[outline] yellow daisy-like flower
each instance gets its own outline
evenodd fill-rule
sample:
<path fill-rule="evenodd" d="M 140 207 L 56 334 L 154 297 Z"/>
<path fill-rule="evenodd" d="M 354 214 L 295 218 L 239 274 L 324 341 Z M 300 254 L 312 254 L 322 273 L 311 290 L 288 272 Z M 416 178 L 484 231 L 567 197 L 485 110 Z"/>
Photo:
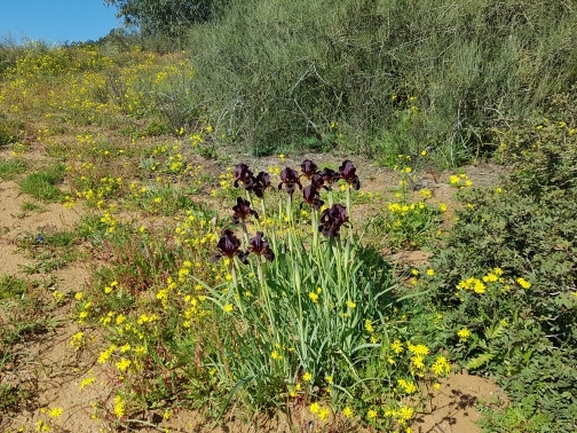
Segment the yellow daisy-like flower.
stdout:
<path fill-rule="evenodd" d="M 423 355 L 428 355 L 430 351 L 428 347 L 426 345 L 420 344 L 414 345 L 409 342 L 407 345 L 408 350 L 415 355 L 420 355 L 425 356 Z"/>
<path fill-rule="evenodd" d="M 436 376 L 440 376 L 449 374 L 451 369 L 450 365 L 447 360 L 444 356 L 439 356 L 434 363 L 431 368 L 431 369 Z"/>
<path fill-rule="evenodd" d="M 312 374 L 309 372 L 305 372 L 303 376 L 303 380 L 306 382 L 310 382 L 313 378 Z"/>
<path fill-rule="evenodd" d="M 81 390 L 95 382 L 95 377 L 93 377 L 83 378 L 79 386 L 79 390 Z"/>
<path fill-rule="evenodd" d="M 377 411 L 373 409 L 369 409 L 367 413 L 367 418 L 371 420 L 372 420 L 376 419 L 378 415 Z"/>
<path fill-rule="evenodd" d="M 347 418 L 352 418 L 354 414 L 352 410 L 349 406 L 348 406 L 344 408 L 342 412 L 343 416 Z"/>
<path fill-rule="evenodd" d="M 124 401 L 121 396 L 117 395 L 114 399 L 114 412 L 117 417 L 120 418 L 125 414 L 125 405 Z"/>
<path fill-rule="evenodd" d="M 411 367 L 416 370 L 424 370 L 425 368 L 424 359 L 423 355 L 416 355 L 411 358 Z"/>
<path fill-rule="evenodd" d="M 309 407 L 309 411 L 313 414 L 317 414 L 320 412 L 321 408 L 319 403 L 317 402 L 313 402 Z"/>
<path fill-rule="evenodd" d="M 404 348 L 402 342 L 398 339 L 391 343 L 391 349 L 398 355 L 403 352 Z"/>
<path fill-rule="evenodd" d="M 416 392 L 417 390 L 415 384 L 404 379 L 398 379 L 397 383 L 404 393 L 408 394 L 412 394 Z"/>
<path fill-rule="evenodd" d="M 53 407 L 55 408 L 50 409 L 48 413 L 48 416 L 55 419 L 60 417 L 63 413 L 64 412 L 63 408 L 57 407 Z"/>
<path fill-rule="evenodd" d="M 460 181 L 460 179 L 458 175 L 451 175 L 449 179 L 449 183 L 454 186 L 459 185 Z"/>
<path fill-rule="evenodd" d="M 411 419 L 413 417 L 414 413 L 414 409 L 408 406 L 404 406 L 399 409 L 398 414 L 398 421 L 401 423 L 405 423 Z"/>
<path fill-rule="evenodd" d="M 330 410 L 327 408 L 321 408 L 317 414 L 318 416 L 321 421 L 326 421 L 328 417 L 330 414 Z"/>
<path fill-rule="evenodd" d="M 522 288 L 527 290 L 528 289 L 531 287 L 531 283 L 523 278 L 522 277 L 518 277 L 516 281 Z"/>
<path fill-rule="evenodd" d="M 368 333 L 372 333 L 374 332 L 374 328 L 370 319 L 365 319 L 364 325 L 365 329 Z"/>
<path fill-rule="evenodd" d="M 464 327 L 457 332 L 457 334 L 461 341 L 466 342 L 468 338 L 469 338 L 471 334 L 468 328 Z"/>
<path fill-rule="evenodd" d="M 116 368 L 121 372 L 125 372 L 131 365 L 132 364 L 131 360 L 124 358 L 121 359 L 121 360 L 115 363 Z"/>

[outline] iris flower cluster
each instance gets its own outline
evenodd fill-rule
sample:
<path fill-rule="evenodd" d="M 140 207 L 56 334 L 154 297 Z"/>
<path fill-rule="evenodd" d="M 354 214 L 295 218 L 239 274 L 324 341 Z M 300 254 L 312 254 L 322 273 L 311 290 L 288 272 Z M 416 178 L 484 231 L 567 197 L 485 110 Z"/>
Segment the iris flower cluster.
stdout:
<path fill-rule="evenodd" d="M 263 257 L 269 261 L 273 261 L 275 256 L 273 251 L 271 250 L 268 242 L 264 240 L 264 233 L 259 231 L 249 241 L 248 251 L 241 251 L 241 242 L 231 229 L 226 229 L 218 242 L 217 247 L 219 251 L 212 259 L 212 262 L 224 257 L 225 257 L 231 260 L 236 256 L 243 264 L 247 264 L 247 260 L 249 253 L 252 253 Z"/>
<path fill-rule="evenodd" d="M 233 173 L 234 177 L 234 185 L 237 189 L 241 183 L 246 191 L 253 192 L 259 198 L 263 198 L 265 190 L 271 185 L 270 176 L 268 173 L 261 171 L 255 176 L 246 164 L 243 163 L 236 165 Z"/>
<path fill-rule="evenodd" d="M 342 179 L 355 190 L 360 189 L 360 181 L 354 165 L 350 160 L 344 160 L 337 171 L 327 168 L 320 170 L 312 160 L 308 159 L 301 163 L 301 174 L 289 167 L 285 167 L 280 174 L 280 181 L 277 190 L 283 189 L 289 196 L 291 202 L 297 189 L 302 191 L 303 203 L 307 204 L 316 212 L 320 211 L 325 203 L 321 198 L 321 190 L 331 191 L 332 185 Z M 274 260 L 274 254 L 270 247 L 268 242 L 264 240 L 264 233 L 259 231 L 255 236 L 248 241 L 248 251 L 241 251 L 241 242 L 231 229 L 225 229 L 217 245 L 219 252 L 214 256 L 213 261 L 225 256 L 229 258 L 238 257 L 241 262 L 246 263 L 248 254 L 252 253 L 263 257 L 269 261 Z M 258 198 L 263 198 L 265 190 L 271 186 L 271 176 L 262 170 L 255 176 L 247 164 L 241 163 L 234 167 L 234 186 L 238 189 L 241 185 L 246 191 L 254 193 Z M 318 219 L 318 231 L 328 238 L 338 237 L 342 226 L 349 223 L 349 219 L 346 206 L 339 204 L 335 204 L 323 210 Z M 233 213 L 232 220 L 235 224 L 244 223 L 251 216 L 258 218 L 258 213 L 252 209 L 250 201 L 238 197 L 236 205 L 232 207 Z M 301 181 L 303 177 L 310 181 L 308 185 L 303 188 Z"/>

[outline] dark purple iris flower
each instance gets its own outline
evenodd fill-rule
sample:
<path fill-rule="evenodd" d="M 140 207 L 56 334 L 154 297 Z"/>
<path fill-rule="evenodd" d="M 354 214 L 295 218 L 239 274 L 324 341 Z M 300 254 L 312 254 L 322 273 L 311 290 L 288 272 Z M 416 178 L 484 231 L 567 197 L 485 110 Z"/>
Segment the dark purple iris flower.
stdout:
<path fill-rule="evenodd" d="M 237 204 L 231 208 L 234 212 L 232 219 L 235 224 L 237 224 L 241 221 L 245 221 L 248 216 L 252 215 L 256 218 L 258 218 L 258 215 L 256 211 L 252 210 L 250 206 L 250 202 L 239 197 L 237 197 Z"/>
<path fill-rule="evenodd" d="M 267 173 L 262 171 L 258 173 L 255 179 L 254 186 L 253 184 L 252 190 L 258 198 L 263 198 L 264 192 L 271 184 L 270 175 Z"/>
<path fill-rule="evenodd" d="M 241 241 L 235 236 L 233 231 L 229 229 L 226 229 L 220 239 L 217 245 L 219 252 L 210 260 L 213 262 L 223 257 L 228 257 L 226 258 L 232 259 L 236 256 L 238 256 L 240 261 L 245 264 L 247 263 L 247 258 L 248 252 L 244 252 L 240 250 Z"/>
<path fill-rule="evenodd" d="M 314 174 L 310 180 L 311 181 L 311 185 L 314 189 L 319 190 L 322 186 L 323 188 L 324 180 L 321 174 L 317 172 L 317 173 Z"/>
<path fill-rule="evenodd" d="M 269 261 L 273 261 L 275 256 L 273 251 L 270 248 L 268 242 L 264 241 L 263 236 L 263 232 L 258 231 L 254 237 L 249 240 L 249 248 L 248 246 L 249 251 L 260 256 L 266 257 L 264 258 Z"/>
<path fill-rule="evenodd" d="M 329 186 L 340 179 L 340 174 L 329 168 L 325 168 L 319 172 L 325 184 L 329 185 Z"/>
<path fill-rule="evenodd" d="M 255 182 L 255 178 L 252 172 L 246 164 L 242 163 L 236 165 L 233 172 L 234 178 L 234 184 L 235 188 L 238 188 L 239 182 L 243 184 L 244 188 L 248 190 L 251 190 Z"/>
<path fill-rule="evenodd" d="M 306 186 L 303 190 L 303 200 L 313 208 L 313 209 L 318 210 L 321 208 L 324 203 L 320 198 L 319 192 L 313 184 Z"/>
<path fill-rule="evenodd" d="M 319 230 L 324 236 L 329 237 L 338 237 L 340 228 L 343 224 L 348 223 L 348 218 L 347 214 L 346 207 L 340 204 L 334 204 L 331 208 L 325 209 L 321 215 L 320 219 L 321 225 L 319 226 Z"/>
<path fill-rule="evenodd" d="M 279 191 L 283 185 L 286 192 L 292 197 L 295 191 L 297 184 L 301 190 L 302 186 L 300 182 L 298 173 L 294 170 L 286 166 L 281 172 L 281 182 L 278 187 Z"/>
<path fill-rule="evenodd" d="M 340 178 L 344 179 L 345 181 L 353 187 L 353 189 L 358 190 L 360 189 L 360 181 L 356 173 L 356 168 L 353 163 L 349 160 L 345 160 L 339 168 L 339 172 Z"/>
<path fill-rule="evenodd" d="M 308 179 L 310 179 L 316 174 L 318 170 L 318 166 L 312 161 L 308 159 L 306 159 L 306 160 L 302 162 L 301 167 L 302 172 L 304 176 Z"/>

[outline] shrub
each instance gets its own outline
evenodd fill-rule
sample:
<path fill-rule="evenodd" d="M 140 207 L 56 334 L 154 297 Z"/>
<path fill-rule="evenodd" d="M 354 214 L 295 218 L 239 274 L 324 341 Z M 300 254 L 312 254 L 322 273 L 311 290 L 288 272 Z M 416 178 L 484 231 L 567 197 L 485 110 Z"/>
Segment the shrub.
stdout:
<path fill-rule="evenodd" d="M 516 124 L 501 135 L 503 157 L 512 162 L 514 171 L 501 187 L 491 190 L 474 190 L 461 196 L 467 208 L 457 214 L 459 218 L 444 248 L 440 250 L 433 264 L 438 270 L 436 283 L 433 287 L 433 299 L 445 313 L 447 343 L 454 348 L 453 352 L 466 368 L 498 374 L 502 383 L 515 399 L 514 408 L 497 416 L 524 415 L 516 428 L 522 428 L 523 422 L 538 425 L 545 419 L 549 427 L 559 431 L 574 431 L 577 401 L 570 390 L 575 388 L 577 288 L 576 284 L 577 260 L 574 243 L 577 236 L 577 227 L 573 217 L 577 212 L 577 186 L 575 179 L 577 136 L 572 128 L 575 119 L 568 110 L 563 120 L 552 121 L 544 120 L 536 124 Z"/>
<path fill-rule="evenodd" d="M 485 146 L 490 129 L 504 111 L 523 116 L 542 106 L 552 94 L 568 89 L 575 77 L 575 54 L 566 48 L 575 44 L 577 12 L 563 4 L 547 5 L 535 0 L 524 2 L 481 0 L 465 4 L 446 1 L 373 1 L 329 3 L 321 0 L 288 2 L 270 1 L 232 2 L 222 21 L 191 28 L 188 52 L 195 65 L 197 92 L 209 121 L 227 140 L 245 143 L 257 154 L 280 152 L 289 148 L 323 149 L 337 146 L 367 153 L 406 154 L 415 155 L 424 147 L 438 152 L 447 164 L 455 164 L 492 149 Z"/>

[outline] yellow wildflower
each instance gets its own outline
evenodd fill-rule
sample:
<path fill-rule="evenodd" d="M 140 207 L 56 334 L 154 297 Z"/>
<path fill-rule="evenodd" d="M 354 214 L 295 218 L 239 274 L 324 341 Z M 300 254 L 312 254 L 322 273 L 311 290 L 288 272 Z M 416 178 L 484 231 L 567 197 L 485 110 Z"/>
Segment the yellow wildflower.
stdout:
<path fill-rule="evenodd" d="M 352 418 L 354 414 L 353 413 L 352 409 L 348 406 L 347 406 L 343 409 L 342 413 L 345 418 Z"/>
<path fill-rule="evenodd" d="M 311 299 L 313 303 L 318 303 L 319 295 L 315 292 L 310 292 L 309 294 L 309 298 Z"/>
<path fill-rule="evenodd" d="M 120 418 L 125 414 L 125 403 L 121 396 L 117 395 L 114 399 L 114 412 L 117 417 Z"/>
<path fill-rule="evenodd" d="M 439 356 L 433 364 L 431 368 L 431 369 L 436 376 L 446 375 L 450 373 L 451 368 L 450 365 L 447 360 L 444 356 Z"/>
<path fill-rule="evenodd" d="M 468 338 L 469 338 L 471 334 L 469 330 L 465 327 L 456 332 L 461 341 L 466 342 Z"/>
<path fill-rule="evenodd" d="M 397 384 L 398 382 L 399 387 L 407 394 L 412 394 L 416 392 L 417 390 L 415 384 L 404 379 L 398 379 Z"/>
<path fill-rule="evenodd" d="M 374 332 L 374 328 L 373 327 L 370 319 L 365 319 L 364 325 L 365 329 L 368 333 L 372 333 Z"/>
<path fill-rule="evenodd" d="M 330 414 L 330 410 L 327 408 L 321 408 L 318 414 L 319 419 L 324 422 L 328 417 Z"/>
<path fill-rule="evenodd" d="M 523 278 L 522 277 L 518 277 L 516 281 L 523 289 L 528 289 L 531 287 L 531 283 Z"/>
<path fill-rule="evenodd" d="M 392 344 L 391 342 L 391 348 L 398 356 L 404 350 L 403 345 L 400 340 L 396 339 Z"/>
<path fill-rule="evenodd" d="M 317 402 L 313 402 L 309 407 L 310 412 L 313 414 L 317 414 L 319 413 L 321 408 L 319 403 Z"/>
<path fill-rule="evenodd" d="M 63 413 L 64 412 L 63 408 L 57 407 L 53 407 L 55 408 L 50 409 L 48 413 L 48 416 L 55 419 L 60 417 Z"/>

